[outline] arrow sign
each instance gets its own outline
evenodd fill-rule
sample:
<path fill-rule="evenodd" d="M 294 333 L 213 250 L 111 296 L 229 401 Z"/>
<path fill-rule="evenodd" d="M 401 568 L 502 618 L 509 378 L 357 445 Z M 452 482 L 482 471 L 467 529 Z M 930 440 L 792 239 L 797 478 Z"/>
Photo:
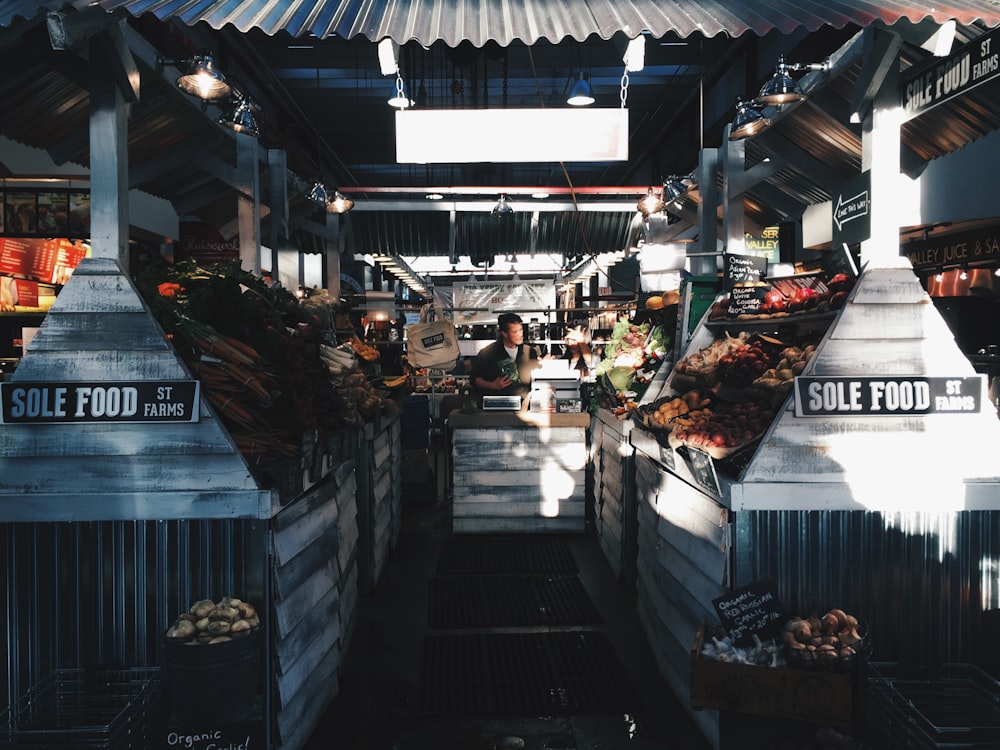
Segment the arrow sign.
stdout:
<path fill-rule="evenodd" d="M 843 184 L 837 193 L 833 204 L 832 217 L 832 240 L 835 247 L 845 244 L 857 244 L 869 239 L 871 230 L 870 212 L 871 202 L 871 190 L 870 171 L 865 171 Z"/>
<path fill-rule="evenodd" d="M 838 202 L 835 208 L 833 219 L 838 229 L 842 231 L 845 224 L 851 221 L 867 216 L 869 209 L 869 198 L 868 191 L 866 190 L 851 197 L 845 199 L 842 195 L 838 197 Z"/>

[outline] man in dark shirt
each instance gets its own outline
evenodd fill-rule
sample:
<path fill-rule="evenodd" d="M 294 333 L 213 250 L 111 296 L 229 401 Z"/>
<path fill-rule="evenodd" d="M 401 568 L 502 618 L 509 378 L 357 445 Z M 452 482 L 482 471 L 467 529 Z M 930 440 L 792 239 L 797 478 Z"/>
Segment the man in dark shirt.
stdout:
<path fill-rule="evenodd" d="M 534 346 L 524 343 L 524 323 L 518 315 L 511 313 L 503 313 L 497 318 L 500 334 L 498 339 L 481 350 L 471 366 L 470 382 L 479 395 L 525 395 L 530 392 L 531 380 L 531 371 L 541 366 L 539 355 Z"/>

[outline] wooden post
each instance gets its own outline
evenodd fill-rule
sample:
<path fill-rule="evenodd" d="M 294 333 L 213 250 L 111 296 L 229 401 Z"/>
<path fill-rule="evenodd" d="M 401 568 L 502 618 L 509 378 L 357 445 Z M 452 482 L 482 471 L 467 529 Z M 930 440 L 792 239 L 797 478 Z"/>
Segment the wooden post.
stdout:
<path fill-rule="evenodd" d="M 338 300 L 340 296 L 341 253 L 343 248 L 344 238 L 340 230 L 343 216 L 327 214 L 326 221 L 326 226 L 330 236 L 323 238 L 324 250 L 324 262 L 323 262 L 325 286 L 331 299 Z"/>
<path fill-rule="evenodd" d="M 899 243 L 900 221 L 899 217 L 898 196 L 906 193 L 901 189 L 900 154 L 900 133 L 903 113 L 899 103 L 898 80 L 898 65 L 891 65 L 887 71 L 870 110 L 865 114 L 862 123 L 862 171 L 869 171 L 871 187 L 870 206 L 870 237 L 861 243 L 861 264 L 870 267 L 896 267 L 900 264 Z"/>
<path fill-rule="evenodd" d="M 112 69 L 121 63 L 112 57 L 114 46 L 101 37 L 107 34 L 121 34 L 121 30 L 116 27 L 91 38 L 90 45 L 91 62 L 89 138 L 90 142 L 91 240 L 92 256 L 96 258 L 109 258 L 117 260 L 124 272 L 128 272 L 128 154 L 127 129 L 128 107 L 125 96 Z"/>
<path fill-rule="evenodd" d="M 260 263 L 260 191 L 257 153 L 258 142 L 256 137 L 238 132 L 235 136 L 237 145 L 237 178 L 240 182 L 237 189 L 240 258 L 242 268 L 260 276 Z M 271 269 L 273 274 L 277 274 L 277 269 Z"/>

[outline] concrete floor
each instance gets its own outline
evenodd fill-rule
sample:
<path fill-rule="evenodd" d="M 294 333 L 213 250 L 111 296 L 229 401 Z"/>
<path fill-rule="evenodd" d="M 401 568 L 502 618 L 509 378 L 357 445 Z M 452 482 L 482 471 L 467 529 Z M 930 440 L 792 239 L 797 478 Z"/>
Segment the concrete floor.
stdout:
<path fill-rule="evenodd" d="M 403 528 L 396 548 L 392 552 L 375 589 L 361 595 L 356 629 L 342 668 L 339 695 L 306 746 L 306 750 L 550 750 L 612 750 L 623 747 L 632 750 L 708 750 L 709 746 L 657 671 L 649 646 L 637 620 L 634 592 L 617 582 L 593 534 L 564 535 L 579 568 L 580 580 L 601 613 L 603 622 L 594 628 L 608 633 L 628 674 L 639 703 L 625 714 L 552 717 L 428 719 L 417 715 L 415 704 L 418 696 L 420 643 L 427 630 L 427 586 L 435 571 L 441 543 L 451 536 L 449 504 L 410 504 L 404 488 Z"/>

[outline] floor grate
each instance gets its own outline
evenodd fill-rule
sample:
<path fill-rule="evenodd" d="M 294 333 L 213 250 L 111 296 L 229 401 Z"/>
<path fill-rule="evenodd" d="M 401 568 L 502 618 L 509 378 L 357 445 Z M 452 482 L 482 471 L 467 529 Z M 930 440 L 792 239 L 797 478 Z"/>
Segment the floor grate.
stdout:
<path fill-rule="evenodd" d="M 636 709 L 635 696 L 623 667 L 608 636 L 600 631 L 565 631 L 542 633 L 431 635 L 424 638 L 421 666 L 420 711 L 426 715 L 475 716 L 544 716 L 615 713 Z"/>
<path fill-rule="evenodd" d="M 443 575 L 503 574 L 529 573 L 576 573 L 578 568 L 566 541 L 559 538 L 533 537 L 489 536 L 473 535 L 450 538 L 443 543 L 437 565 L 437 573 Z"/>
<path fill-rule="evenodd" d="M 428 590 L 428 627 L 436 629 L 490 627 L 595 625 L 602 621 L 600 614 L 577 576 L 573 575 L 489 575 L 485 576 L 447 576 L 430 579 Z"/>

